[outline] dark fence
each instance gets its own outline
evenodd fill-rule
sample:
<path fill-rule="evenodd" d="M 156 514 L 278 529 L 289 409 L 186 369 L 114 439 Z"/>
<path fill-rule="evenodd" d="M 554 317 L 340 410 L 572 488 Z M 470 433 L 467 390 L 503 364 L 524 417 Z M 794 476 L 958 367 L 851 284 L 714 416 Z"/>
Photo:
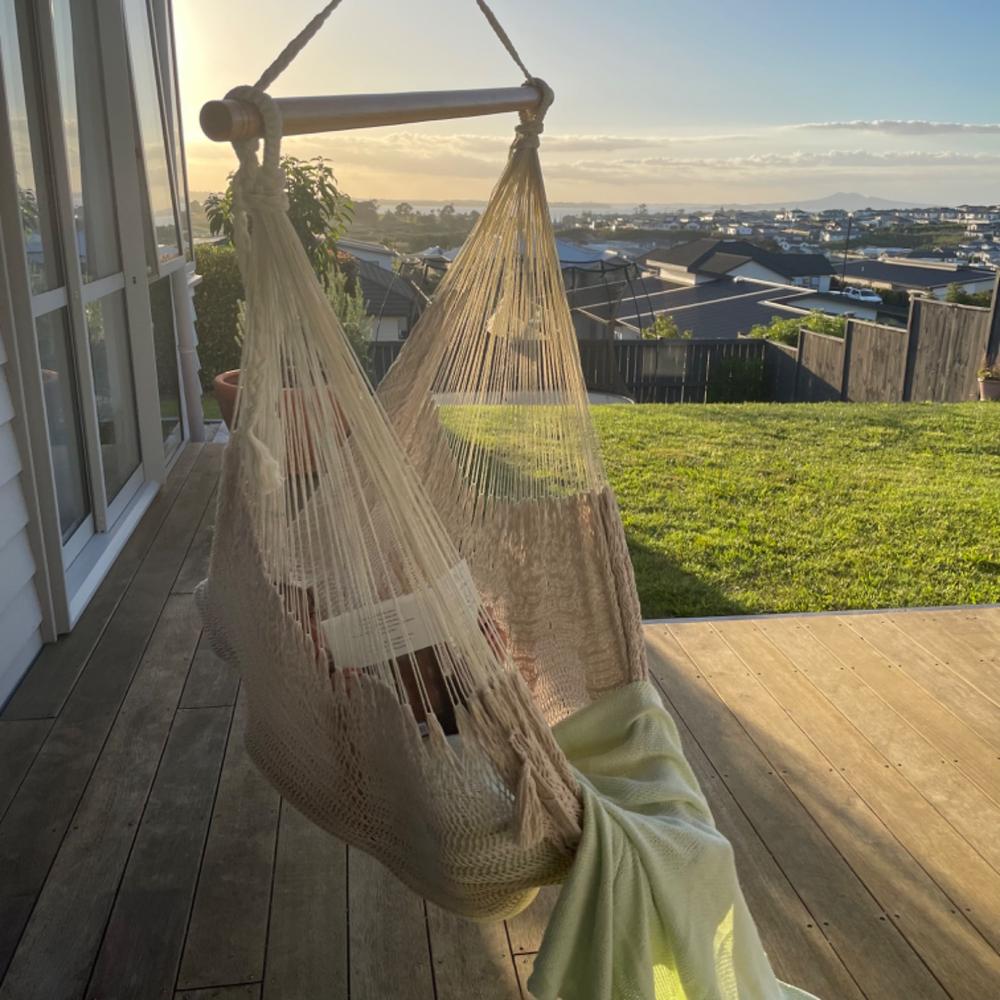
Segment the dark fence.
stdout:
<path fill-rule="evenodd" d="M 578 340 L 585 382 L 589 390 L 626 395 L 640 402 L 690 402 L 754 400 L 768 398 L 765 382 L 765 353 L 768 346 L 765 341 L 742 339 L 633 341 L 617 342 L 606 339 Z M 376 342 L 371 345 L 368 368 L 373 385 L 380 383 L 401 349 L 402 343 Z"/>

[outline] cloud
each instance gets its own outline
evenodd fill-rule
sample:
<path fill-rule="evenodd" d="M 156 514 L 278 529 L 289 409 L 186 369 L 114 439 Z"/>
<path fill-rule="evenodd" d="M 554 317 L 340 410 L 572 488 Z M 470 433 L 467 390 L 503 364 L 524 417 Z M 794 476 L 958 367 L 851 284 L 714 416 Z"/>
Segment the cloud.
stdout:
<path fill-rule="evenodd" d="M 832 131 L 852 131 L 905 136 L 950 135 L 975 135 L 1000 134 L 1000 123 L 937 122 L 924 120 L 876 120 L 866 120 L 815 122 L 805 123 L 789 126 L 794 129 Z"/>

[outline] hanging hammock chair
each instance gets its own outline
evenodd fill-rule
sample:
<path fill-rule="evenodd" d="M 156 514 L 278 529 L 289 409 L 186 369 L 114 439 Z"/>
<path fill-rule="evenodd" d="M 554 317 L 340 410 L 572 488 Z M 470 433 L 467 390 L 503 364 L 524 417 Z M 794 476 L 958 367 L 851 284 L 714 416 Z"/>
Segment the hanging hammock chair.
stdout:
<path fill-rule="evenodd" d="M 224 458 L 209 575 L 196 592 L 209 640 L 240 671 L 247 703 L 247 747 L 256 764 L 288 801 L 325 830 L 373 855 L 420 895 L 463 916 L 499 919 L 522 910 L 541 885 L 567 880 L 529 986 L 540 997 L 806 997 L 775 981 L 738 888 L 730 845 L 718 834 L 672 724 L 649 683 L 637 596 L 620 517 L 600 461 L 536 152 L 551 90 L 528 74 L 483 0 L 478 4 L 543 101 L 522 116 L 507 164 L 486 209 L 375 397 L 289 219 L 278 157 L 282 125 L 276 103 L 264 92 L 337 4 L 333 0 L 254 87 L 238 87 L 229 95 L 254 105 L 263 121 L 264 153 L 258 162 L 256 140 L 234 142 L 240 165 L 234 177 L 234 240 L 245 288 L 242 371 L 232 434 Z M 601 920 L 608 942 L 593 936 Z"/>

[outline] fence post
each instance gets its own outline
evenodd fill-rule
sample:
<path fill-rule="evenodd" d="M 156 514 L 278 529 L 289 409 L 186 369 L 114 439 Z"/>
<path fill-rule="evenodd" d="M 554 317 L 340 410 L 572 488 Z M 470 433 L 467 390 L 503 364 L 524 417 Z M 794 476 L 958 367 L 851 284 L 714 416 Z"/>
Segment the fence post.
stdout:
<path fill-rule="evenodd" d="M 907 330 L 908 335 L 902 392 L 902 402 L 911 401 L 913 380 L 915 372 L 917 352 L 919 344 L 921 319 L 921 295 L 911 293 Z"/>
<path fill-rule="evenodd" d="M 845 402 L 849 400 L 849 381 L 854 330 L 855 319 L 848 317 L 845 322 L 843 354 L 843 360 L 840 399 Z"/>
<path fill-rule="evenodd" d="M 987 340 L 986 352 L 987 364 L 992 364 L 996 363 L 1000 354 L 1000 271 L 998 271 L 994 284 L 989 329 Z"/>
<path fill-rule="evenodd" d="M 792 394 L 792 402 L 799 402 L 799 393 L 800 377 L 802 366 L 802 354 L 804 329 L 800 326 L 798 330 L 798 336 L 796 348 L 795 374 L 794 374 Z"/>

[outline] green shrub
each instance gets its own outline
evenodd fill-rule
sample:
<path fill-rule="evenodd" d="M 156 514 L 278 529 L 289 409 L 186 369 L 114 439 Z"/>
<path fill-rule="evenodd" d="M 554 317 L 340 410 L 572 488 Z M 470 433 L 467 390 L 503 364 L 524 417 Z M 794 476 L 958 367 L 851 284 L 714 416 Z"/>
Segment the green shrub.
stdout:
<path fill-rule="evenodd" d="M 733 403 L 765 401 L 765 371 L 764 358 L 723 358 L 712 364 L 708 379 L 707 402 L 720 402 Z"/>
<path fill-rule="evenodd" d="M 237 319 L 238 303 L 243 299 L 243 286 L 237 263 L 235 249 L 231 244 L 199 246 L 195 248 L 196 269 L 203 279 L 195 291 L 194 301 L 197 318 L 198 344 L 202 385 L 207 389 L 211 387 L 214 377 L 221 372 L 239 367 L 241 350 L 237 337 Z"/>
<path fill-rule="evenodd" d="M 845 321 L 843 317 L 832 316 L 813 311 L 806 316 L 794 316 L 787 319 L 774 318 L 768 325 L 758 324 L 752 327 L 748 334 L 750 338 L 767 339 L 791 346 L 797 346 L 799 329 L 804 327 L 814 332 L 839 337 L 844 337 Z"/>

